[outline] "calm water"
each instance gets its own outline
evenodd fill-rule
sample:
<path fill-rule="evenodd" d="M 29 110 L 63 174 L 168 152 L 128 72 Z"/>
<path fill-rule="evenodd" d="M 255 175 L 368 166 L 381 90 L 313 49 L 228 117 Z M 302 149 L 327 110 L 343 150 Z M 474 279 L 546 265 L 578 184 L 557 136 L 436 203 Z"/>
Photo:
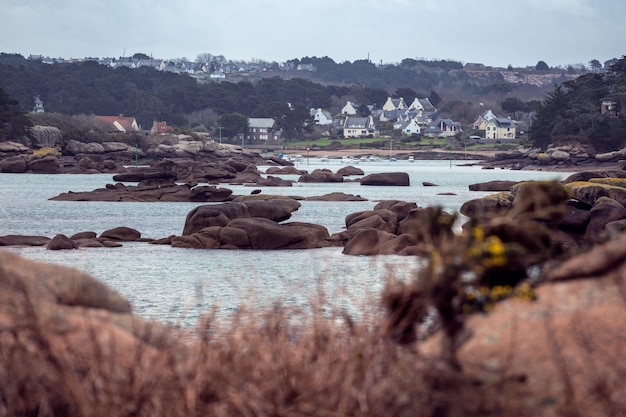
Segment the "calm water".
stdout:
<path fill-rule="evenodd" d="M 225 317 L 244 303 L 252 307 L 269 305 L 276 301 L 295 306 L 305 306 L 322 292 L 327 296 L 328 308 L 339 307 L 354 313 L 363 309 L 362 302 L 373 298 L 383 287 L 385 278 L 390 275 L 409 277 L 416 273 L 417 260 L 405 257 L 349 257 L 341 254 L 341 248 L 298 251 L 195 250 L 140 243 L 125 243 L 123 248 L 86 248 L 74 251 L 48 251 L 39 247 L 22 247 L 2 248 L 32 259 L 75 266 L 90 273 L 120 292 L 129 299 L 138 315 L 171 323 L 193 324 L 203 312 L 213 309 Z M 60 232 L 68 236 L 81 231 L 102 231 L 123 225 L 139 230 L 143 237 L 157 238 L 181 234 L 186 215 L 198 203 L 121 203 L 48 201 L 50 197 L 69 191 L 89 191 L 113 182 L 111 175 L 54 175 L 0 174 L 0 235 L 14 234 L 54 236 Z M 487 194 L 468 191 L 468 184 L 493 180 L 563 179 L 567 173 L 496 170 L 483 170 L 478 167 L 459 166 L 456 161 L 400 161 L 358 164 L 366 173 L 397 171 L 409 172 L 411 187 L 367 187 L 358 183 L 328 184 L 296 184 L 292 187 L 263 187 L 261 193 L 304 196 L 316 196 L 338 191 L 368 198 L 368 202 L 302 202 L 302 207 L 293 215 L 292 220 L 323 224 L 332 233 L 343 230 L 345 216 L 353 212 L 372 209 L 377 201 L 388 199 L 413 201 L 422 207 L 438 205 L 449 211 L 457 211 L 463 202 Z M 329 168 L 334 172 L 342 166 L 339 161 L 298 164 L 301 169 Z M 252 188 L 224 185 L 238 194 L 249 194 Z M 424 187 L 423 182 L 436 183 L 438 187 Z M 453 192 L 454 196 L 437 195 L 444 192 Z"/>

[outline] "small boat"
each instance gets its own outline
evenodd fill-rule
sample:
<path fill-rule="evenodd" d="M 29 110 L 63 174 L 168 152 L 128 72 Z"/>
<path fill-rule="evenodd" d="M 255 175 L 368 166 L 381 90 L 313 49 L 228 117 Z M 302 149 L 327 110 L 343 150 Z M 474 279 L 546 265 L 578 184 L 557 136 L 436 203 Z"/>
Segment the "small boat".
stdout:
<path fill-rule="evenodd" d="M 349 156 L 342 156 L 341 163 L 344 164 L 350 165 L 359 164 L 359 159 Z"/>
<path fill-rule="evenodd" d="M 389 160 L 389 162 L 397 162 L 397 158 L 393 157 L 390 157 Z"/>
<path fill-rule="evenodd" d="M 329 156 L 325 156 L 327 155 L 323 156 L 322 156 L 320 160 L 322 162 L 330 162 L 330 160 Z"/>
<path fill-rule="evenodd" d="M 408 159 L 409 162 L 414 162 L 415 160 L 413 156 L 409 156 Z"/>
<path fill-rule="evenodd" d="M 381 161 L 380 157 L 376 156 L 370 156 L 369 159 L 370 162 L 379 162 Z"/>

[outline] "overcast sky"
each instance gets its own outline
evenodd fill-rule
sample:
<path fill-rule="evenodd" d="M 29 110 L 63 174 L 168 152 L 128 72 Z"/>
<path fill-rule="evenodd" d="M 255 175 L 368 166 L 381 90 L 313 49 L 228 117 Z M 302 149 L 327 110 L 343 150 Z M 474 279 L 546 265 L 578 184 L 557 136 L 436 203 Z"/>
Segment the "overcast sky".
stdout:
<path fill-rule="evenodd" d="M 158 58 L 187 58 L 193 60 L 200 54 L 224 55 L 227 59 L 279 61 L 308 56 L 329 57 L 338 62 L 369 58 L 374 62 L 397 63 L 406 58 L 447 59 L 497 66 L 533 66 L 541 59 L 551 66 L 586 63 L 594 58 L 601 62 L 626 55 L 626 2 L 621 0 L 279 0 L 0 0 L 0 52 L 68 58 L 129 56 L 139 52 Z"/>

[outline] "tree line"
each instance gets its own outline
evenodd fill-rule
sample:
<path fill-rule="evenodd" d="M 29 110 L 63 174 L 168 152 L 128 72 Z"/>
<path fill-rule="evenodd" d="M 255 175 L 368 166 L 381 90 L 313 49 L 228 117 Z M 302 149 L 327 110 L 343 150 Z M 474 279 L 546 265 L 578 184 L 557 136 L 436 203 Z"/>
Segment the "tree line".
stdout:
<path fill-rule="evenodd" d="M 558 85 L 544 98 L 533 121 L 531 129 L 531 139 L 535 146 L 545 149 L 548 145 L 576 141 L 585 144 L 593 145 L 597 152 L 606 152 L 622 148 L 626 143 L 626 120 L 623 112 L 626 99 L 626 57 L 622 57 L 610 66 L 606 73 L 588 73 Z"/>

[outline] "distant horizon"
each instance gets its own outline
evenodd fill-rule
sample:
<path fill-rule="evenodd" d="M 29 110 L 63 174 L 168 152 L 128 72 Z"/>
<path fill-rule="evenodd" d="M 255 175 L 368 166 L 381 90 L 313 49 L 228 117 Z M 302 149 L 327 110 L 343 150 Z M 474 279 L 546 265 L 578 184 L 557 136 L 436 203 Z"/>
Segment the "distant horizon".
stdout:
<path fill-rule="evenodd" d="M 30 53 L 26 54 L 18 52 L 12 52 L 0 51 L 0 53 L 11 55 L 11 54 L 20 55 L 26 59 L 32 56 L 40 56 L 44 58 L 70 60 L 83 60 L 92 58 L 101 59 L 120 59 L 133 57 L 136 54 L 144 54 L 151 57 L 151 59 L 173 61 L 178 61 L 185 60 L 189 62 L 196 62 L 199 56 L 206 54 L 210 54 L 213 56 L 223 56 L 227 61 L 234 62 L 244 62 L 248 64 L 258 62 L 273 63 L 271 62 L 282 63 L 294 60 L 301 60 L 305 58 L 321 58 L 328 57 L 338 64 L 346 62 L 354 63 L 356 61 L 369 59 L 374 65 L 399 65 L 404 59 L 414 59 L 418 61 L 434 62 L 439 61 L 458 62 L 464 65 L 469 64 L 479 64 L 493 68 L 507 68 L 510 66 L 514 68 L 527 68 L 536 66 L 541 61 L 545 62 L 550 68 L 561 68 L 565 69 L 571 66 L 575 68 L 580 68 L 580 66 L 589 67 L 589 62 L 596 58 L 603 66 L 606 62 L 626 56 L 625 54 L 602 60 L 595 57 L 583 62 L 575 62 L 564 64 L 551 64 L 549 60 L 541 59 L 536 62 L 522 65 L 515 65 L 511 64 L 503 65 L 495 65 L 475 60 L 466 61 L 461 59 L 447 58 L 405 57 L 397 61 L 389 62 L 382 60 L 377 61 L 368 56 L 351 60 L 338 60 L 328 55 L 304 55 L 300 57 L 293 57 L 281 60 L 263 58 L 259 57 L 246 59 L 238 58 L 233 58 L 223 54 L 215 54 L 208 52 L 202 52 L 197 54 L 192 58 L 185 56 L 168 57 L 154 56 L 154 54 L 138 51 L 119 56 L 111 55 L 103 55 L 89 54 L 82 56 L 71 56 L 53 55 L 42 53 Z"/>

